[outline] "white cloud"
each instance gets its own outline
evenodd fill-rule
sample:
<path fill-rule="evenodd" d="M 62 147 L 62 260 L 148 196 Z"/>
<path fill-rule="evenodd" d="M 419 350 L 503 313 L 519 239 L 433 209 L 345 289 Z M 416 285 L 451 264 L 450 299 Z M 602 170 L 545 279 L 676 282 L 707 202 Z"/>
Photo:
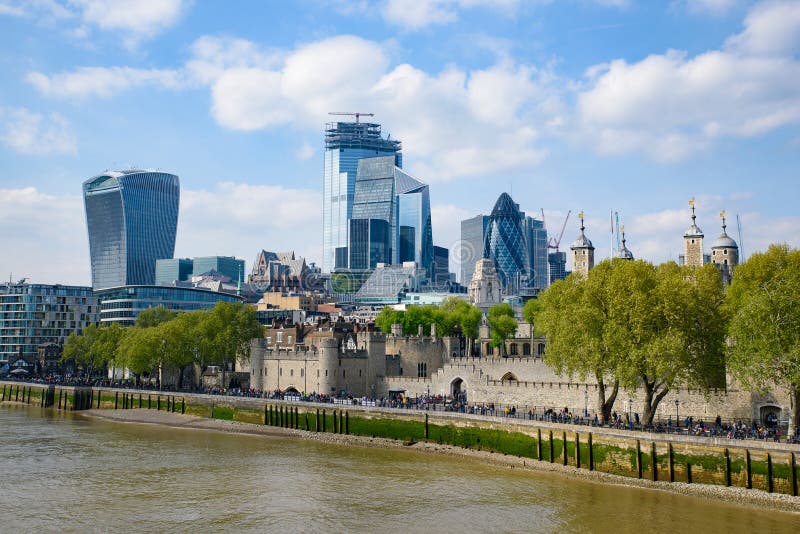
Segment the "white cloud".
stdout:
<path fill-rule="evenodd" d="M 691 13 L 696 14 L 709 14 L 717 16 L 725 14 L 742 4 L 742 0 L 678 0 L 677 4 L 685 4 L 686 9 Z"/>
<path fill-rule="evenodd" d="M 640 150 L 659 162 L 681 161 L 695 152 L 705 150 L 718 136 L 753 137 L 786 125 L 800 123 L 800 63 L 790 53 L 800 48 L 800 3 L 769 2 L 753 8 L 746 19 L 744 32 L 728 39 L 723 48 L 690 57 L 684 52 L 671 50 L 663 54 L 654 54 L 636 63 L 619 60 L 587 69 L 584 86 L 578 93 L 576 111 L 577 129 L 599 154 L 619 154 Z"/>
<path fill-rule="evenodd" d="M 800 3 L 795 0 L 785 0 L 783 1 L 767 1 L 756 5 L 749 12 L 745 20 L 745 27 L 744 31 L 728 39 L 725 44 L 729 50 L 748 55 L 791 55 L 800 49 Z"/>
<path fill-rule="evenodd" d="M 101 31 L 114 32 L 127 48 L 135 48 L 141 41 L 152 38 L 178 22 L 193 1 L 189 0 L 29 0 L 21 2 L 0 4 L 0 15 L 28 16 L 46 24 L 64 29 L 66 34 L 79 39 L 84 39 L 90 36 L 89 27 L 99 28 Z"/>
<path fill-rule="evenodd" d="M 320 199 L 319 191 L 237 183 L 219 183 L 211 190 L 182 190 L 176 249 L 176 258 L 209 255 L 232 255 L 246 259 L 246 270 L 250 270 L 257 252 L 263 248 L 280 251 L 292 249 L 312 261 L 321 257 L 321 250 L 315 237 L 321 228 Z M 51 195 L 29 188 L 0 190 L 0 226 L 4 231 L 0 233 L 0 250 L 14 250 L 19 254 L 0 254 L 0 272 L 14 274 L 15 278 L 27 277 L 36 282 L 90 285 L 90 266 L 86 226 L 81 196 L 75 195 Z"/>
<path fill-rule="evenodd" d="M 303 161 L 310 159 L 315 154 L 315 150 L 309 142 L 305 142 L 296 150 L 295 155 L 296 159 Z"/>
<path fill-rule="evenodd" d="M 12 272 L 16 280 L 27 276 L 32 282 L 88 284 L 90 279 L 88 247 L 81 196 L 75 195 L 55 196 L 45 194 L 32 187 L 17 189 L 0 189 L 0 227 L 4 228 L 0 235 L 0 250 L 15 252 L 11 254 L 0 254 L 0 271 L 6 275 Z"/>
<path fill-rule="evenodd" d="M 187 85 L 187 81 L 181 72 L 167 69 L 139 69 L 127 67 L 81 67 L 69 72 L 64 72 L 48 76 L 39 72 L 31 72 L 26 75 L 26 80 L 44 95 L 59 98 L 110 97 L 120 92 L 147 85 L 173 89 L 177 89 Z"/>
<path fill-rule="evenodd" d="M 481 8 L 500 12 L 507 15 L 514 13 L 520 2 L 519 0 L 386 0 L 381 10 L 381 14 L 386 21 L 409 30 L 417 30 L 432 25 L 440 25 L 452 23 L 458 20 L 458 14 L 460 10 L 474 8 Z"/>
<path fill-rule="evenodd" d="M 8 147 L 17 152 L 28 155 L 73 154 L 77 152 L 77 140 L 67 120 L 61 115 L 57 113 L 52 113 L 46 116 L 40 113 L 36 113 L 24 108 L 0 108 L 0 141 Z"/>

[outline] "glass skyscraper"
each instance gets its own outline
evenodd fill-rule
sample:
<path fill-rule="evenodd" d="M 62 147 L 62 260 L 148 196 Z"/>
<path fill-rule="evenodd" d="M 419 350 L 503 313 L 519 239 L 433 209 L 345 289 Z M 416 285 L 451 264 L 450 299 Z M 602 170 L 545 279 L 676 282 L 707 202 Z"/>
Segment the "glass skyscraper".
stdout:
<path fill-rule="evenodd" d="M 89 239 L 91 261 L 92 285 L 95 290 L 128 285 L 150 285 L 155 283 L 155 264 L 157 259 L 172 258 L 174 253 L 179 203 L 179 176 L 158 171 L 138 170 L 121 171 L 112 171 L 91 178 L 83 183 L 83 192 Z"/>
<path fill-rule="evenodd" d="M 549 286 L 548 261 L 547 232 L 544 226 L 544 222 L 528 216 L 525 219 L 525 225 L 526 237 L 529 254 L 530 276 L 529 285 L 532 289 L 543 290 Z"/>
<path fill-rule="evenodd" d="M 322 268 L 323 272 L 331 272 L 336 266 L 337 248 L 342 255 L 344 248 L 348 246 L 349 221 L 352 217 L 358 161 L 363 158 L 388 155 L 393 156 L 393 166 L 402 167 L 401 141 L 381 137 L 381 125 L 373 123 L 347 122 L 336 122 L 326 124 L 323 195 L 323 253 Z"/>
<path fill-rule="evenodd" d="M 495 260 L 498 273 L 506 293 L 515 295 L 520 287 L 529 286 L 530 268 L 530 251 L 526 240 L 525 216 L 507 193 L 503 193 L 498 199 L 490 216 L 490 221 L 485 244 L 485 256 Z"/>
<path fill-rule="evenodd" d="M 431 276 L 433 267 L 433 246 L 429 190 L 427 185 L 412 177 L 397 167 L 393 156 L 384 156 L 359 159 L 349 235 L 349 269 L 373 269 L 377 263 L 399 264 L 405 261 L 414 261 Z M 383 227 L 378 221 L 386 224 L 385 233 Z"/>
<path fill-rule="evenodd" d="M 485 245 L 486 235 L 490 220 L 489 216 L 483 215 L 479 215 L 461 222 L 461 240 L 455 251 L 455 256 L 460 265 L 461 273 L 460 284 L 467 286 L 471 280 L 474 272 L 476 262 L 485 257 Z"/>

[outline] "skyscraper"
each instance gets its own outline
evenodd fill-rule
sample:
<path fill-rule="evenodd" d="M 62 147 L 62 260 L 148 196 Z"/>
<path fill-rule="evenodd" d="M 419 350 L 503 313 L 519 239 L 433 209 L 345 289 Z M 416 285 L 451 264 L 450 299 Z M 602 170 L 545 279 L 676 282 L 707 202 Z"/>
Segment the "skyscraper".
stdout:
<path fill-rule="evenodd" d="M 349 224 L 349 237 L 348 268 L 353 269 L 374 269 L 377 263 L 400 264 L 407 261 L 414 261 L 431 276 L 433 267 L 433 246 L 429 190 L 427 185 L 412 177 L 397 167 L 393 156 L 383 156 L 359 159 L 352 212 Z M 343 257 L 340 246 L 336 257 Z"/>
<path fill-rule="evenodd" d="M 504 288 L 504 292 L 508 294 L 517 294 L 520 287 L 530 287 L 531 254 L 527 241 L 525 215 L 507 193 L 503 193 L 498 199 L 491 213 L 488 231 L 486 237 L 485 256 L 495 260 L 497 271 Z"/>
<path fill-rule="evenodd" d="M 347 122 L 335 122 L 326 125 L 323 189 L 323 252 L 322 271 L 329 272 L 336 267 L 336 252 L 339 248 L 341 253 L 348 244 L 349 221 L 352 216 L 358 160 L 366 157 L 393 156 L 393 166 L 402 167 L 401 141 L 381 137 L 381 125 L 373 123 Z"/>
<path fill-rule="evenodd" d="M 471 281 L 475 268 L 476 262 L 485 257 L 484 252 L 486 233 L 489 226 L 489 216 L 483 215 L 478 215 L 472 218 L 461 221 L 461 237 L 460 242 L 455 251 L 455 256 L 460 265 L 461 274 L 460 283 L 466 286 Z"/>
<path fill-rule="evenodd" d="M 83 192 L 90 248 L 92 280 L 94 290 L 129 285 L 150 285 L 155 283 L 155 264 L 157 259 L 172 258 L 174 253 L 179 203 L 179 176 L 158 171 L 140 170 L 112 171 L 91 178 L 83 183 Z"/>

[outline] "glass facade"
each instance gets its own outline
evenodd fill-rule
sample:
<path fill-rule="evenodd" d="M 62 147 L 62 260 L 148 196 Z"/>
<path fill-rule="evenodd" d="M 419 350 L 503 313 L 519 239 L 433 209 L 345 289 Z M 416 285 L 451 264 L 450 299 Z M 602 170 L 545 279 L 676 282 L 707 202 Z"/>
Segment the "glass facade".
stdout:
<path fill-rule="evenodd" d="M 349 260 L 350 270 L 367 270 L 374 269 L 378 263 L 385 263 L 390 254 L 390 233 L 388 221 L 380 219 L 355 219 L 350 220 L 350 246 L 348 250 L 350 255 Z"/>
<path fill-rule="evenodd" d="M 175 258 L 171 259 L 162 259 L 156 260 L 156 266 L 155 285 L 170 285 L 175 281 L 185 281 L 189 280 L 192 274 L 193 266 L 193 260 L 182 258 Z"/>
<path fill-rule="evenodd" d="M 433 278 L 434 284 L 440 287 L 450 282 L 449 261 L 449 249 L 438 246 L 433 246 L 434 260 Z"/>
<path fill-rule="evenodd" d="M 129 286 L 104 289 L 96 292 L 100 305 L 100 322 L 117 322 L 125 326 L 133 325 L 141 311 L 161 306 L 169 310 L 178 311 L 193 311 L 213 308 L 217 302 L 242 302 L 244 298 L 228 293 L 221 293 L 198 288 L 151 286 Z"/>
<path fill-rule="evenodd" d="M 348 222 L 351 217 L 355 195 L 358 161 L 363 158 L 390 155 L 395 166 L 402 167 L 401 142 L 382 137 L 380 124 L 364 123 L 337 122 L 326 125 L 323 188 L 323 255 L 322 268 L 323 272 L 331 272 L 335 267 L 336 249 L 348 246 Z"/>
<path fill-rule="evenodd" d="M 94 296 L 91 287 L 32 284 L 20 283 L 5 283 L 0 286 L 0 364 L 6 364 L 21 357 L 30 363 L 36 362 L 38 346 L 45 343 L 53 343 L 62 345 L 71 332 L 79 333 L 88 325 L 99 322 L 99 312 L 98 299 Z"/>
<path fill-rule="evenodd" d="M 241 277 L 244 282 L 244 272 L 245 264 L 244 260 L 226 256 L 212 256 L 210 257 L 198 257 L 193 259 L 193 265 L 192 276 L 199 276 L 210 271 L 215 271 L 229 278 L 233 281 L 238 281 Z"/>
<path fill-rule="evenodd" d="M 485 249 L 489 258 L 494 259 L 505 293 L 510 294 L 516 294 L 519 288 L 529 284 L 530 262 L 530 256 L 525 233 L 525 216 L 507 193 L 503 193 L 497 201 L 491 214 Z"/>
<path fill-rule="evenodd" d="M 395 169 L 397 198 L 397 223 L 400 229 L 397 236 L 398 244 L 396 248 L 398 252 L 393 259 L 393 263 L 399 264 L 405 261 L 414 261 L 431 276 L 433 272 L 434 250 L 432 232 L 432 222 L 430 206 L 429 186 L 413 178 L 399 169 Z M 401 258 L 401 247 L 403 236 L 400 231 L 405 227 L 413 229 L 414 236 L 413 245 L 413 256 L 406 259 Z"/>
<path fill-rule="evenodd" d="M 552 252 L 548 254 L 549 272 L 549 281 L 552 283 L 558 280 L 562 280 L 566 277 L 568 273 L 566 269 L 566 252 L 562 252 Z"/>
<path fill-rule="evenodd" d="M 543 290 L 549 286 L 549 273 L 547 240 L 547 233 L 543 221 L 538 220 L 531 217 L 525 217 L 525 224 L 526 237 L 529 253 L 530 275 L 529 286 L 534 289 L 539 290 Z"/>
<path fill-rule="evenodd" d="M 461 222 L 461 239 L 455 251 L 454 256 L 460 265 L 461 277 L 460 281 L 462 285 L 468 285 L 472 278 L 475 269 L 475 265 L 478 260 L 486 257 L 485 249 L 485 245 L 487 230 L 489 226 L 490 217 L 485 215 L 478 215 L 478 216 L 465 220 Z"/>
<path fill-rule="evenodd" d="M 156 259 L 173 258 L 177 226 L 179 199 L 179 179 L 176 175 L 155 171 L 131 170 L 120 172 L 110 172 L 88 179 L 83 185 L 83 192 L 89 239 L 93 289 L 100 289 L 125 285 L 155 284 Z"/>

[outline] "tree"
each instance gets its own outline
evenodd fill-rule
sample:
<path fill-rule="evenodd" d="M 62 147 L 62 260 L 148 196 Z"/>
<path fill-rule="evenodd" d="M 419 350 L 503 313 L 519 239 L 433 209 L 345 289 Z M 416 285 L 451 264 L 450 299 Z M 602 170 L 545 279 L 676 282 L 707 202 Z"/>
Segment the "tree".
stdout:
<path fill-rule="evenodd" d="M 158 306 L 158 307 L 146 309 L 141 311 L 138 316 L 135 325 L 144 328 L 155 327 L 163 323 L 170 321 L 178 316 L 178 311 L 168 310 L 162 306 Z"/>
<path fill-rule="evenodd" d="M 728 365 L 733 374 L 746 387 L 765 392 L 776 385 L 788 389 L 790 401 L 789 435 L 794 436 L 800 424 L 800 414 L 798 408 L 800 401 L 800 306 L 800 250 L 790 248 L 786 245 L 771 245 L 766 252 L 752 255 L 748 260 L 737 267 L 728 294 L 728 305 L 732 315 L 729 328 L 730 339 Z"/>
<path fill-rule="evenodd" d="M 403 324 L 404 320 L 404 311 L 396 310 L 389 306 L 385 306 L 378 315 L 375 320 L 376 325 L 380 331 L 386 334 L 390 334 L 394 324 Z"/>
<path fill-rule="evenodd" d="M 83 366 L 86 370 L 87 378 L 92 376 L 97 369 L 105 369 L 110 361 L 114 359 L 120 340 L 124 333 L 124 329 L 116 323 L 108 325 L 89 325 L 79 334 L 71 333 L 65 343 L 62 355 L 62 362 L 73 358 L 77 365 Z"/>
<path fill-rule="evenodd" d="M 610 262 L 602 262 L 585 277 L 576 274 L 556 282 L 534 299 L 528 300 L 523 311 L 524 318 L 533 325 L 537 334 L 545 335 L 547 346 L 544 356 L 544 362 L 560 375 L 565 374 L 571 378 L 577 376 L 584 381 L 589 375 L 597 382 L 598 405 L 603 421 L 610 419 L 612 409 L 619 391 L 619 380 L 615 375 L 619 356 L 606 341 L 606 326 L 610 326 L 610 313 L 615 305 L 614 299 L 616 295 L 608 290 L 608 282 L 613 267 Z M 611 391 L 607 394 L 607 381 L 611 382 Z"/>
<path fill-rule="evenodd" d="M 707 389 L 712 381 L 710 370 L 720 365 L 724 356 L 725 330 L 724 316 L 721 309 L 724 299 L 721 279 L 715 266 L 711 263 L 700 268 L 680 267 L 671 262 L 656 267 L 644 260 L 614 262 L 609 287 L 618 297 L 610 315 L 605 340 L 619 357 L 614 374 L 627 389 L 643 388 L 645 393 L 643 422 L 646 427 L 651 425 L 659 404 L 673 386 L 683 384 Z"/>
<path fill-rule="evenodd" d="M 250 346 L 252 339 L 263 337 L 263 328 L 258 322 L 254 308 L 242 303 L 233 303 L 219 302 L 205 314 L 197 327 L 197 331 L 208 340 L 207 348 L 213 355 L 213 361 L 221 364 L 224 372 L 237 361 L 246 361 L 250 354 Z"/>
<path fill-rule="evenodd" d="M 456 297 L 449 297 L 443 301 L 441 309 L 449 318 L 453 325 L 458 325 L 461 329 L 462 334 L 466 340 L 466 354 L 471 357 L 472 354 L 473 340 L 479 336 L 479 327 L 482 317 L 482 313 L 480 309 L 464 300 Z"/>
<path fill-rule="evenodd" d="M 516 334 L 517 328 L 517 323 L 513 309 L 508 303 L 501 303 L 493 306 L 489 309 L 487 321 L 491 329 L 492 345 L 500 348 L 501 356 L 505 356 L 505 341 L 510 337 Z"/>
<path fill-rule="evenodd" d="M 160 336 L 157 328 L 146 328 L 135 326 L 128 328 L 120 342 L 117 350 L 115 362 L 118 366 L 125 368 L 138 376 L 145 374 L 152 376 L 163 367 L 163 363 L 165 359 L 165 341 Z"/>

